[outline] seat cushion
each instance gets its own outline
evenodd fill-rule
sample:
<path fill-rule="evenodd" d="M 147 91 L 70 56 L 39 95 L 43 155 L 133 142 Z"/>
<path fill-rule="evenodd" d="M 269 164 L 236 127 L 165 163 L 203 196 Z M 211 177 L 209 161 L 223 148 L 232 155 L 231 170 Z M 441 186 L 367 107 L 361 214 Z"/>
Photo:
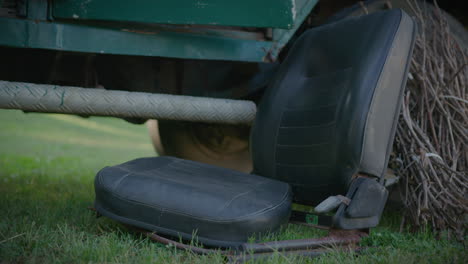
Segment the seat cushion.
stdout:
<path fill-rule="evenodd" d="M 251 235 L 275 230 L 288 221 L 291 204 L 291 192 L 288 184 L 256 175 L 246 174 L 231 170 L 172 157 L 153 157 L 151 158 L 141 158 L 118 165 L 104 168 L 97 175 L 95 179 L 95 191 L 96 195 L 95 208 L 103 215 L 123 223 L 164 234 L 189 240 L 196 233 L 199 242 L 208 245 L 222 247 L 235 247 L 246 241 Z"/>
<path fill-rule="evenodd" d="M 400 9 L 378 12 L 360 17 L 347 19 L 308 30 L 296 41 L 281 65 L 261 101 L 251 136 L 251 149 L 255 173 L 290 183 L 293 189 L 294 198 L 297 202 L 315 205 L 331 195 L 345 194 L 351 180 L 358 172 L 376 177 L 382 177 L 386 169 L 393 141 L 408 70 L 415 33 L 415 25 L 411 18 Z"/>

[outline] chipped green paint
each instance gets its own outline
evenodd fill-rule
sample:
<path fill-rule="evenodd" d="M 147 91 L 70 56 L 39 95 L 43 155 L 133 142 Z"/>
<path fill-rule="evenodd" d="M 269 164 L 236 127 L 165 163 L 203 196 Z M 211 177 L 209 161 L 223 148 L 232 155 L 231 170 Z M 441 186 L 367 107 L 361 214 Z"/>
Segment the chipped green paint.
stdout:
<path fill-rule="evenodd" d="M 308 15 L 312 11 L 313 7 L 317 4 L 318 0 L 294 0 L 295 2 L 294 6 L 296 11 L 295 16 L 295 21 L 294 25 L 291 29 L 287 30 L 281 29 L 273 29 L 273 40 L 275 43 L 271 51 L 271 57 L 277 57 L 282 48 L 286 45 Z M 298 20 L 301 23 L 297 23 Z"/>

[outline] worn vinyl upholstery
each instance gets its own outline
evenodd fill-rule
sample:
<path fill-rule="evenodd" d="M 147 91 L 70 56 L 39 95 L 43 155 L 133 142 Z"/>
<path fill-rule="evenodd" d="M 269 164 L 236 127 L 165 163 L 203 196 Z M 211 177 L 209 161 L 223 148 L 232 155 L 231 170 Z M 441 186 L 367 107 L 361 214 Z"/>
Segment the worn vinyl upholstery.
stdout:
<path fill-rule="evenodd" d="M 359 172 L 380 178 L 386 169 L 393 140 L 412 49 L 415 32 L 415 25 L 411 18 L 400 9 L 378 12 L 366 16 L 351 18 L 310 30 L 303 34 L 292 49 L 263 98 L 260 104 L 251 136 L 251 149 L 255 173 L 290 183 L 293 189 L 294 199 L 299 202 L 315 205 L 330 195 L 345 194 L 352 176 Z"/>
<path fill-rule="evenodd" d="M 254 174 L 246 174 L 205 164 L 168 157 L 143 158 L 103 169 L 97 174 L 95 181 L 95 207 L 99 213 L 124 223 L 160 233 L 190 240 L 195 233 L 200 241 L 206 245 L 230 247 L 237 247 L 252 235 L 275 230 L 289 219 L 292 199 L 303 203 L 316 204 L 330 195 L 345 194 L 351 179 L 358 172 L 367 174 L 379 179 L 385 170 L 392 142 L 402 94 L 404 88 L 415 28 L 412 20 L 400 10 L 392 10 L 349 19 L 309 30 L 296 41 L 268 88 L 260 104 L 251 136 L 251 149 L 254 165 Z"/>
<path fill-rule="evenodd" d="M 102 169 L 95 178 L 95 189 L 96 195 L 95 208 L 103 215 L 133 226 L 155 231 L 189 240 L 195 232 L 199 241 L 207 245 L 234 247 L 244 242 L 254 234 L 272 231 L 288 221 L 291 203 L 291 194 L 289 185 L 285 183 L 259 176 L 246 174 L 236 171 L 196 162 L 163 156 L 164 157 L 141 158 L 118 165 Z"/>

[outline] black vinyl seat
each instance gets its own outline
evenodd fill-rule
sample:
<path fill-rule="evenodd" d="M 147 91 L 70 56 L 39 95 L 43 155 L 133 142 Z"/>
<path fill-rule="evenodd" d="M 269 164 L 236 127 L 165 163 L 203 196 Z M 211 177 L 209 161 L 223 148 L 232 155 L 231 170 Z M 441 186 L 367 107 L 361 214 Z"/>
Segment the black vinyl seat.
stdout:
<path fill-rule="evenodd" d="M 291 208 L 291 192 L 288 184 L 267 178 L 243 173 L 206 164 L 170 157 L 164 157 L 141 158 L 115 166 L 102 169 L 95 178 L 96 200 L 95 207 L 101 214 L 127 224 L 150 230 L 154 230 L 172 236 L 190 240 L 194 232 L 199 235 L 199 241 L 205 244 L 228 247 L 234 247 L 243 242 L 254 233 L 262 233 L 275 230 L 279 226 L 287 222 Z"/>
<path fill-rule="evenodd" d="M 307 31 L 296 43 L 279 69 L 275 78 L 263 97 L 258 110 L 251 136 L 251 150 L 255 173 L 287 182 L 292 185 L 295 201 L 315 205 L 330 195 L 345 193 L 353 176 L 359 172 L 379 178 L 383 176 L 386 169 L 393 141 L 412 50 L 415 33 L 414 21 L 400 9 L 394 10 L 377 12 L 366 16 L 351 18 Z"/>
<path fill-rule="evenodd" d="M 207 245 L 235 247 L 246 241 L 251 235 L 275 230 L 288 221 L 292 200 L 315 205 L 330 195 L 345 194 L 353 177 L 359 172 L 379 180 L 386 168 L 395 130 L 415 33 L 415 26 L 411 18 L 400 10 L 391 10 L 349 19 L 308 30 L 296 41 L 275 76 L 262 99 L 251 135 L 251 151 L 256 175 L 242 173 L 217 167 L 170 157 L 145 158 L 102 169 L 96 176 L 95 185 L 96 196 L 95 207 L 99 213 L 124 223 L 170 235 L 190 239 L 195 231 L 199 241 Z M 348 214 L 363 219 L 373 214 L 359 212 L 359 206 L 355 205 Z M 386 196 L 376 192 L 378 197 L 385 202 Z"/>

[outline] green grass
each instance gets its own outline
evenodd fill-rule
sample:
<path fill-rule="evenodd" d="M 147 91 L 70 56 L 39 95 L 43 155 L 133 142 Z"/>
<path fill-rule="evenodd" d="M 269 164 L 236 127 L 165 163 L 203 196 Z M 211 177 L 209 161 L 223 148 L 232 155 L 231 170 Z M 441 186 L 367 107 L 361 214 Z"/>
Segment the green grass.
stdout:
<path fill-rule="evenodd" d="M 135 234 L 109 219 L 97 218 L 86 208 L 94 203 L 93 181 L 95 173 L 102 167 L 115 164 L 139 157 L 154 155 L 145 126 L 132 125 L 118 119 L 106 118 L 83 118 L 72 116 L 26 113 L 18 111 L 0 110 L 0 263 L 63 263 L 100 262 L 123 263 L 210 263 L 223 262 L 223 257 L 219 254 L 200 256 L 161 245 Z M 464 259 L 468 259 L 463 244 L 443 239 L 437 240 L 431 232 L 421 233 L 399 232 L 399 214 L 387 212 L 380 226 L 372 231 L 371 235 L 361 243 L 370 249 L 358 255 L 347 252 L 335 252 L 314 260 L 286 257 L 278 253 L 264 263 L 295 263 L 299 262 L 334 263 L 465 263 Z M 312 237 L 324 234 L 312 229 L 290 224 L 277 234 L 266 236 L 261 240 L 288 239 Z"/>

